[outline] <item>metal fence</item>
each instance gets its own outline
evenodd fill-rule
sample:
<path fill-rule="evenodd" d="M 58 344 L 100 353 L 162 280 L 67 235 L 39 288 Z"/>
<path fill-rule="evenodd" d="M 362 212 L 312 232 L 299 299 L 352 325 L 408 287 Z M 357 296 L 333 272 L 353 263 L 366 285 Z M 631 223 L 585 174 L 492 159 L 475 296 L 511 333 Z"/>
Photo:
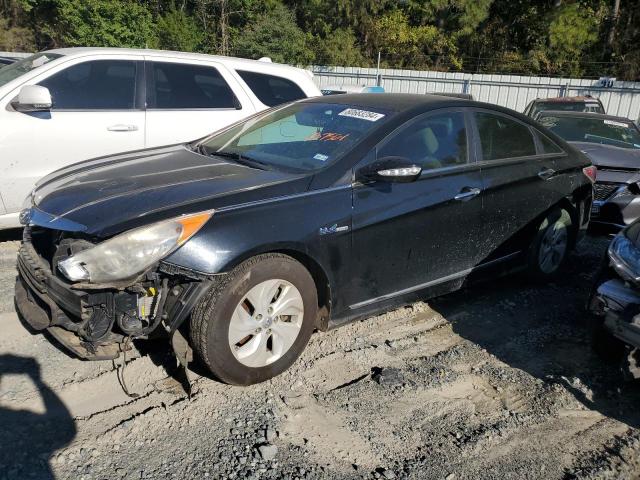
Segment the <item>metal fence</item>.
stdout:
<path fill-rule="evenodd" d="M 604 86 L 599 80 L 570 78 L 530 77 L 514 75 L 451 73 L 445 72 L 379 69 L 380 83 L 387 92 L 404 93 L 418 93 L 422 94 L 432 92 L 469 93 L 477 100 L 500 105 L 522 112 L 530 101 L 537 98 L 582 95 L 591 95 L 601 100 L 608 114 L 617 115 L 635 120 L 640 118 L 640 82 L 613 81 Z M 349 67 L 330 67 L 314 66 L 313 70 L 318 87 L 351 85 L 360 86 L 372 86 L 377 84 L 378 71 L 373 68 Z"/>

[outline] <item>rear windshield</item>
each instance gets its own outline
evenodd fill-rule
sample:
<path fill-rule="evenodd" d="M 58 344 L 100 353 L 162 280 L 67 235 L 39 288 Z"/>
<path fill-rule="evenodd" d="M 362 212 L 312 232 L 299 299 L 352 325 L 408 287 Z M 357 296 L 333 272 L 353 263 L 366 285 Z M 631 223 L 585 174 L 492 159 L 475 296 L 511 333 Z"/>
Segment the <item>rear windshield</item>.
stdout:
<path fill-rule="evenodd" d="M 1 87 L 22 75 L 50 62 L 51 61 L 61 57 L 63 55 L 50 53 L 40 53 L 25 58 L 0 69 L 0 87 Z"/>
<path fill-rule="evenodd" d="M 366 137 L 375 128 L 389 120 L 390 112 L 384 110 L 329 103 L 309 103 L 299 102 L 276 109 L 238 123 L 228 129 L 208 138 L 199 145 L 201 152 L 211 155 L 230 156 L 239 155 L 242 159 L 272 168 L 295 172 L 304 172 L 320 170 L 334 162 L 350 150 L 357 143 Z"/>
<path fill-rule="evenodd" d="M 535 117 L 535 115 L 543 111 L 553 110 L 556 111 L 571 111 L 582 112 L 601 113 L 605 113 L 604 110 L 600 104 L 596 102 L 536 102 L 533 107 L 531 115 Z"/>
<path fill-rule="evenodd" d="M 549 115 L 539 118 L 539 122 L 567 141 L 586 142 L 612 145 L 625 148 L 640 149 L 640 131 L 630 122 L 625 122 L 616 120 L 596 118 L 563 117 Z"/>

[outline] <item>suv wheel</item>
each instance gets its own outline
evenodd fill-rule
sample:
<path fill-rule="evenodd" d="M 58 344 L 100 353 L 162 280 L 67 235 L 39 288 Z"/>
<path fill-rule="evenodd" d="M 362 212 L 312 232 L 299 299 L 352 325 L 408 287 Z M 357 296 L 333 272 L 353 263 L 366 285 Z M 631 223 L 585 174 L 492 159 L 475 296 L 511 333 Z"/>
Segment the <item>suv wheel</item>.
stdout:
<path fill-rule="evenodd" d="M 215 284 L 195 308 L 191 320 L 191 332 L 192 344 L 198 355 L 216 377 L 224 382 L 237 385 L 249 385 L 267 380 L 281 373 L 292 365 L 303 351 L 313 331 L 318 307 L 316 287 L 311 275 L 300 263 L 288 256 L 280 254 L 266 254 L 254 257 L 241 264 Z"/>
<path fill-rule="evenodd" d="M 561 268 L 565 262 L 569 253 L 570 242 L 572 234 L 572 224 L 570 214 L 565 210 L 561 209 L 557 209 L 550 212 L 542 221 L 530 246 L 528 256 L 528 268 L 530 273 L 535 277 L 542 279 L 548 278 L 554 276 Z"/>

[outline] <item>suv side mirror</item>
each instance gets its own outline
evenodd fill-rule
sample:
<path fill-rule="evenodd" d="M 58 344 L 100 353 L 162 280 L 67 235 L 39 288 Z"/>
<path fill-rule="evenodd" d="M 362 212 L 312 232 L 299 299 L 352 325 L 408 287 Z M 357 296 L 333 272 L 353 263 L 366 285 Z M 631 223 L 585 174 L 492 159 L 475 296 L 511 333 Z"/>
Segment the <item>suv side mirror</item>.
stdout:
<path fill-rule="evenodd" d="M 49 90 L 45 87 L 34 85 L 28 85 L 21 88 L 16 101 L 12 102 L 12 105 L 15 110 L 22 112 L 28 112 L 49 111 L 52 106 L 52 99 Z"/>
<path fill-rule="evenodd" d="M 381 158 L 369 165 L 363 168 L 356 173 L 359 180 L 367 180 L 402 183 L 406 183 L 416 181 L 420 176 L 423 168 L 415 164 L 407 158 L 395 156 L 390 156 Z"/>

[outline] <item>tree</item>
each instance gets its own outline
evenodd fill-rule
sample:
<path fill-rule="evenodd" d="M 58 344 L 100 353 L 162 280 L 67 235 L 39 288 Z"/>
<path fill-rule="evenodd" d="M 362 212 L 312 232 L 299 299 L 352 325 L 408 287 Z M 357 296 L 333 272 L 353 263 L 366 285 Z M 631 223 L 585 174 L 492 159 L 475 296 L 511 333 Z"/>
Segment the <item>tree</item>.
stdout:
<path fill-rule="evenodd" d="M 354 34 L 350 29 L 344 28 L 339 28 L 327 34 L 325 37 L 315 36 L 315 49 L 316 55 L 315 62 L 320 65 L 336 65 L 363 66 L 367 66 L 369 62 L 365 58 Z"/>
<path fill-rule="evenodd" d="M 173 9 L 160 17 L 157 22 L 158 40 L 158 48 L 192 52 L 198 50 L 203 39 L 203 35 L 194 18 L 190 16 L 182 10 L 177 10 Z"/>
<path fill-rule="evenodd" d="M 276 62 L 306 65 L 313 63 L 315 56 L 311 46 L 311 38 L 297 26 L 293 12 L 283 5 L 277 3 L 274 8 L 247 26 L 242 33 L 237 35 L 233 43 L 233 50 L 236 55 L 249 58 L 256 58 L 267 56 Z"/>
<path fill-rule="evenodd" d="M 132 0 L 46 0 L 38 3 L 37 9 L 41 11 L 43 16 L 50 17 L 52 22 L 42 27 L 42 32 L 50 38 L 53 45 L 76 46 L 131 47 L 144 47 L 156 44 L 155 27 L 150 11 L 144 6 Z"/>
<path fill-rule="evenodd" d="M 459 67 L 460 63 L 456 55 L 457 50 L 453 41 L 442 33 L 437 27 L 431 25 L 419 26 L 411 26 L 406 15 L 400 10 L 396 9 L 375 20 L 371 29 L 371 41 L 375 50 L 384 51 L 385 63 L 398 67 L 414 67 L 421 65 L 438 68 L 444 64 Z"/>
<path fill-rule="evenodd" d="M 549 57 L 556 61 L 557 67 L 572 75 L 578 75 L 582 74 L 580 62 L 587 50 L 591 48 L 598 39 L 598 33 L 601 19 L 593 9 L 586 8 L 577 3 L 562 5 L 553 15 L 549 27 L 548 39 L 550 48 Z"/>

